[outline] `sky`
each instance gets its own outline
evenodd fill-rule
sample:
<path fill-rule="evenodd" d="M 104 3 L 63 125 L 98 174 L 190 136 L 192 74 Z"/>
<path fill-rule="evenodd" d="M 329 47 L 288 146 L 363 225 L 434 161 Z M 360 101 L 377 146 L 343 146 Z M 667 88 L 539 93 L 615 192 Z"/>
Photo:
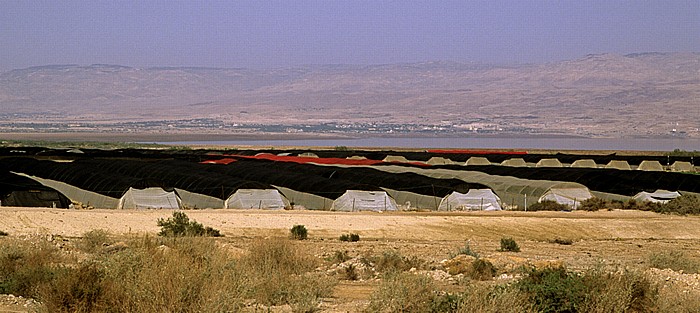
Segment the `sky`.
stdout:
<path fill-rule="evenodd" d="M 0 71 L 52 64 L 113 64 L 137 67 L 181 66 L 237 68 L 272 68 L 322 64 L 379 64 L 445 61 L 503 64 L 552 62 L 579 58 L 587 54 L 653 52 L 700 52 L 700 0 L 572 1 L 471 1 L 390 1 L 372 0 L 366 1 L 300 0 L 278 1 L 161 1 L 157 0 L 127 1 L 0 0 Z"/>

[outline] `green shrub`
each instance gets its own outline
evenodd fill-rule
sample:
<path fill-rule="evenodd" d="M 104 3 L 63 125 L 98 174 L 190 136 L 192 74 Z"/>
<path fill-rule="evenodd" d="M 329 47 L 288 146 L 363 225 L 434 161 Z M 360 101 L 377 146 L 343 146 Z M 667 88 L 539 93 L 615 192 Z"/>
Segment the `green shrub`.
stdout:
<path fill-rule="evenodd" d="M 358 234 L 354 234 L 352 233 L 350 234 L 344 234 L 339 237 L 340 242 L 341 241 L 348 242 L 356 242 L 360 240 L 360 236 Z"/>
<path fill-rule="evenodd" d="M 172 237 L 193 236 L 199 236 L 220 237 L 222 236 L 219 230 L 214 229 L 210 227 L 205 227 L 201 224 L 193 220 L 191 222 L 185 213 L 180 211 L 174 211 L 171 218 L 166 219 L 158 218 L 157 225 L 161 227 L 161 231 L 157 234 L 160 236 Z"/>
<path fill-rule="evenodd" d="M 568 271 L 562 267 L 554 268 L 533 269 L 516 284 L 517 288 L 528 296 L 538 312 L 577 312 L 586 297 L 586 287 L 583 279 L 580 275 Z"/>
<path fill-rule="evenodd" d="M 648 258 L 649 266 L 654 268 L 663 269 L 670 269 L 676 271 L 682 271 L 686 273 L 700 273 L 700 262 L 694 260 L 690 258 L 684 253 L 680 251 L 665 251 L 656 253 L 650 254 Z"/>
<path fill-rule="evenodd" d="M 290 237 L 293 239 L 299 240 L 303 240 L 307 239 L 308 232 L 305 226 L 303 225 L 294 225 L 290 230 Z"/>
<path fill-rule="evenodd" d="M 671 213 L 683 215 L 696 215 L 700 214 L 700 198 L 694 195 L 684 194 L 656 208 L 655 212 L 664 213 Z"/>
<path fill-rule="evenodd" d="M 560 204 L 554 201 L 550 200 L 544 200 L 539 202 L 538 202 L 531 205 L 527 208 L 527 211 L 564 211 L 571 210 L 571 207 L 568 206 L 563 204 Z"/>
<path fill-rule="evenodd" d="M 513 238 L 501 238 L 500 243 L 500 250 L 498 251 L 505 252 L 520 252 L 520 249 L 518 245 Z"/>
<path fill-rule="evenodd" d="M 606 201 L 602 199 L 595 197 L 593 197 L 588 199 L 581 201 L 580 205 L 578 208 L 579 210 L 590 211 L 597 211 L 606 209 L 609 207 L 609 203 Z"/>

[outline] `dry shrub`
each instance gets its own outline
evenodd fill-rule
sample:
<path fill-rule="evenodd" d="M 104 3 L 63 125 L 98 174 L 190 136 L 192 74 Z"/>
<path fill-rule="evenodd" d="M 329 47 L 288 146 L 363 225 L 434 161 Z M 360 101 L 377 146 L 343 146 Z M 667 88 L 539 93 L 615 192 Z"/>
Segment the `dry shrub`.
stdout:
<path fill-rule="evenodd" d="M 384 273 L 399 272 L 406 271 L 412 268 L 420 268 L 424 265 L 424 261 L 414 256 L 408 257 L 401 255 L 398 251 L 392 250 L 385 250 L 381 256 L 373 258 L 372 260 L 375 264 L 376 270 L 379 272 Z"/>
<path fill-rule="evenodd" d="M 516 289 L 505 286 L 495 286 L 483 284 L 470 284 L 465 292 L 459 295 L 460 300 L 455 312 L 464 313 L 476 312 L 487 313 L 495 313 L 510 312 L 527 313 L 535 311 L 527 296 Z"/>
<path fill-rule="evenodd" d="M 60 254 L 58 248 L 45 240 L 24 240 L 14 239 L 0 242 L 0 294 L 11 294 L 28 297 L 34 297 L 37 295 L 38 287 L 51 281 L 54 277 L 58 269 L 57 265 L 65 260 Z"/>
<path fill-rule="evenodd" d="M 496 269 L 494 265 L 490 261 L 478 258 L 472 262 L 470 267 L 466 271 L 465 275 L 472 279 L 477 280 L 491 280 L 496 273 Z"/>
<path fill-rule="evenodd" d="M 556 238 L 552 240 L 548 240 L 549 243 L 557 244 L 562 245 L 572 245 L 574 242 L 574 240 L 570 239 L 558 238 Z"/>
<path fill-rule="evenodd" d="M 145 237 L 128 238 L 120 250 L 103 250 L 82 263 L 62 258 L 56 247 L 45 241 L 32 242 L 6 241 L 0 243 L 0 292 L 37 298 L 49 312 L 237 312 L 245 309 L 251 302 L 266 305 L 288 304 L 297 312 L 316 311 L 320 298 L 330 295 L 334 281 L 322 275 L 311 272 L 316 266 L 316 259 L 305 254 L 288 240 L 276 240 L 260 241 L 253 244 L 248 255 L 239 260 L 234 259 L 213 240 L 203 237 Z M 90 249 L 100 246 L 101 234 L 87 236 Z"/>
<path fill-rule="evenodd" d="M 430 312 L 435 298 L 435 289 L 432 279 L 425 276 L 408 273 L 400 273 L 396 272 L 386 277 L 382 282 L 374 293 L 370 296 L 370 303 L 367 309 L 368 312 L 418 312 L 416 313 Z"/>
<path fill-rule="evenodd" d="M 689 292 L 678 285 L 674 284 L 670 284 L 661 289 L 657 300 L 658 312 L 677 313 L 695 313 L 700 312 L 700 293 L 696 291 L 694 292 Z"/>
<path fill-rule="evenodd" d="M 586 271 L 583 277 L 588 296 L 578 309 L 580 312 L 603 313 L 646 312 L 655 311 L 658 298 L 658 286 L 641 273 L 627 269 L 621 270 L 614 269 L 612 270 L 601 267 L 595 267 Z"/>
<path fill-rule="evenodd" d="M 251 246 L 249 254 L 241 260 L 240 270 L 246 281 L 249 288 L 248 296 L 265 305 L 291 304 L 293 307 L 297 306 L 308 307 L 311 303 L 315 307 L 320 299 L 331 294 L 334 283 L 331 279 L 320 275 L 308 274 L 319 264 L 316 259 L 303 253 L 296 243 L 286 239 L 259 240 Z"/>
<path fill-rule="evenodd" d="M 87 232 L 83 234 L 82 238 L 77 242 L 77 248 L 87 253 L 93 253 L 98 251 L 104 247 L 105 245 L 109 245 L 113 243 L 113 240 L 111 240 L 107 231 L 100 229 L 96 229 Z"/>
<path fill-rule="evenodd" d="M 49 312 L 97 312 L 104 311 L 108 309 L 106 298 L 108 294 L 105 289 L 104 278 L 104 270 L 96 264 L 92 263 L 85 263 L 74 269 L 65 267 L 59 271 L 54 279 L 39 288 L 39 297 L 42 301 L 45 309 Z"/>
<path fill-rule="evenodd" d="M 676 271 L 682 271 L 686 273 L 696 273 L 700 272 L 700 262 L 690 258 L 686 254 L 681 251 L 664 251 L 650 254 L 648 258 L 649 266 L 654 268 L 663 269 L 670 269 Z"/>
<path fill-rule="evenodd" d="M 162 239 L 143 237 L 128 241 L 129 248 L 107 256 L 101 262 L 105 271 L 105 289 L 111 292 L 106 298 L 107 305 L 113 310 L 120 312 L 171 312 L 234 311 L 240 309 L 243 303 L 242 293 L 245 289 L 245 283 L 237 272 L 235 264 L 213 241 L 198 237 L 186 237 Z"/>

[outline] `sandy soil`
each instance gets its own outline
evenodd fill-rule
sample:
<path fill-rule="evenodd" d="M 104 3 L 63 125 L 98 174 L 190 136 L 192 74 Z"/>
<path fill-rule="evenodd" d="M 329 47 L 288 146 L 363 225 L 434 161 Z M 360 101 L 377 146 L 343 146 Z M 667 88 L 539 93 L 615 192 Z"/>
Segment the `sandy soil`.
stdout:
<path fill-rule="evenodd" d="M 442 259 L 469 240 L 478 250 L 496 251 L 502 237 L 513 237 L 523 249 L 522 257 L 565 259 L 574 265 L 585 266 L 587 262 L 579 258 L 592 259 L 598 258 L 627 261 L 655 249 L 662 249 L 670 245 L 699 254 L 700 247 L 700 217 L 684 217 L 636 211 L 565 212 L 476 212 L 454 213 L 425 212 L 375 213 L 353 212 L 229 210 L 195 210 L 186 212 L 191 219 L 220 230 L 228 238 L 249 238 L 276 236 L 286 236 L 293 225 L 304 224 L 309 231 L 310 242 L 327 241 L 324 245 L 311 244 L 312 247 L 334 246 L 339 235 L 352 232 L 360 234 L 362 243 L 378 248 L 389 247 L 404 248 L 408 252 L 415 252 L 428 259 Z M 4 208 L 0 209 L 0 229 L 13 235 L 51 234 L 66 237 L 78 237 L 89 230 L 103 229 L 115 234 L 155 234 L 160 230 L 155 221 L 171 216 L 170 210 L 75 210 L 24 208 Z M 575 244 L 569 247 L 548 242 L 557 238 L 574 240 Z"/>
<path fill-rule="evenodd" d="M 290 228 L 297 224 L 305 225 L 309 231 L 309 240 L 301 242 L 308 251 L 320 257 L 330 257 L 336 251 L 347 251 L 351 256 L 376 254 L 393 248 L 405 255 L 416 256 L 432 264 L 437 264 L 459 248 L 468 240 L 472 248 L 483 256 L 496 259 L 507 257 L 536 261 L 543 260 L 562 262 L 571 268 L 583 268 L 602 262 L 606 264 L 643 267 L 650 253 L 680 249 L 694 259 L 700 259 L 700 217 L 683 217 L 636 211 L 566 212 L 479 212 L 457 213 L 421 212 L 380 213 L 359 213 L 300 211 L 197 210 L 187 212 L 189 217 L 205 225 L 220 229 L 226 237 L 218 240 L 234 249 L 245 249 L 255 238 L 287 235 Z M 115 234 L 156 234 L 159 229 L 156 224 L 157 219 L 170 217 L 171 210 L 71 210 L 2 207 L 0 211 L 0 230 L 7 232 L 12 236 L 37 235 L 59 235 L 65 238 L 78 237 L 89 230 L 103 229 Z M 376 283 L 372 281 L 358 282 L 342 281 L 336 289 L 335 297 L 329 300 L 331 309 L 323 311 L 352 311 L 366 302 Z M 502 237 L 513 237 L 522 248 L 520 254 L 497 252 Z M 337 236 L 352 232 L 361 235 L 361 241 L 354 243 L 340 242 Z M 556 238 L 573 240 L 573 245 L 562 245 L 551 242 Z"/>

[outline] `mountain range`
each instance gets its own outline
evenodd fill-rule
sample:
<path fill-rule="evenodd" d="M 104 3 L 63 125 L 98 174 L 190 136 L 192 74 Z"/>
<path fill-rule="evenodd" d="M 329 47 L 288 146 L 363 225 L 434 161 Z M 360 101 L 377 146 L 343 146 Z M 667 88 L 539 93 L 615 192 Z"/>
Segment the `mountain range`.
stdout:
<path fill-rule="evenodd" d="M 493 65 L 447 62 L 430 62 L 409 64 L 304 66 L 278 69 L 162 68 L 137 68 L 114 65 L 52 65 L 19 69 L 0 73 L 0 121 L 42 122 L 69 121 L 95 122 L 173 120 L 199 118 L 214 119 L 233 124 L 288 124 L 351 123 L 449 125 L 472 128 L 486 127 L 505 131 L 526 129 L 545 134 L 559 134 L 598 137 L 629 137 L 680 136 L 700 138 L 700 53 L 641 53 L 627 55 L 605 54 L 586 56 L 580 59 L 542 64 L 510 65 Z"/>

